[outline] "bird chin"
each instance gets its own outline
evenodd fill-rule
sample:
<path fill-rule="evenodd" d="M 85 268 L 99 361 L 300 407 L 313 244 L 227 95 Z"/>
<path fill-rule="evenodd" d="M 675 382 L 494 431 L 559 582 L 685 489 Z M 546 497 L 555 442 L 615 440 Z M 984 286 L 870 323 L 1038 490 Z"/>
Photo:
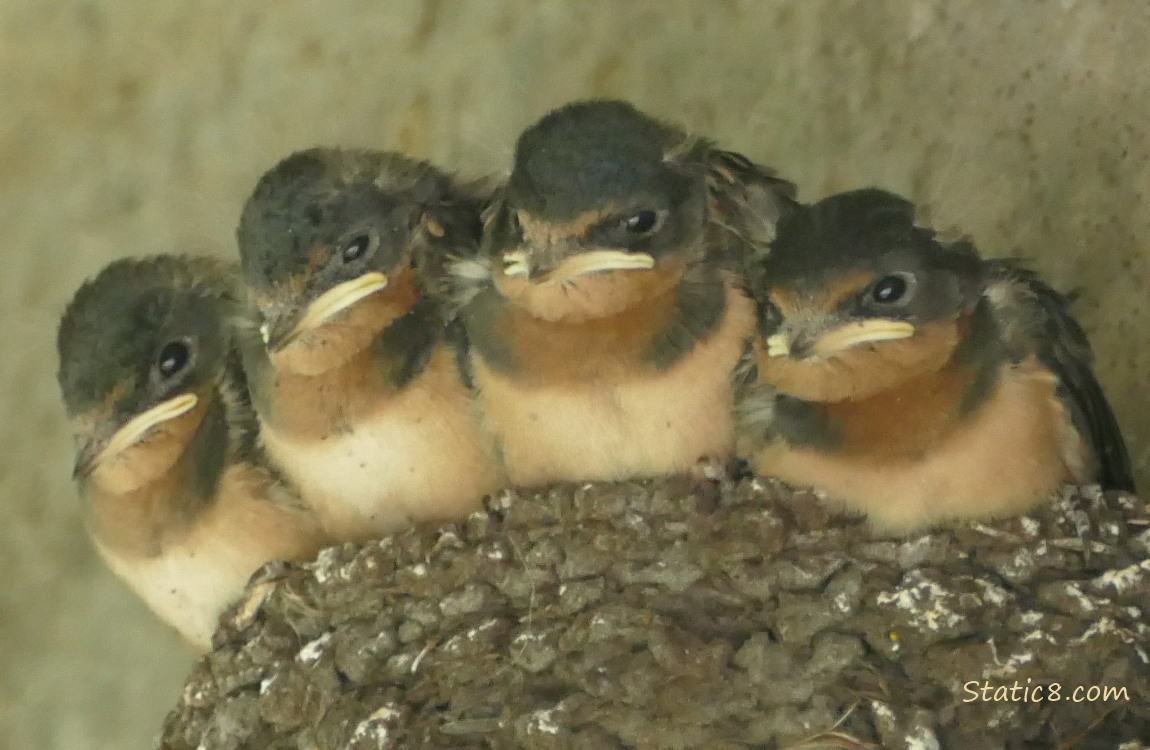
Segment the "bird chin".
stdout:
<path fill-rule="evenodd" d="M 134 417 L 118 430 L 114 434 L 97 461 L 107 457 L 115 457 L 138 442 L 156 427 L 187 413 L 197 405 L 199 399 L 194 393 L 185 393 L 163 402 Z"/>
<path fill-rule="evenodd" d="M 864 399 L 905 383 L 910 379 L 938 371 L 950 363 L 959 341 L 958 328 L 951 322 L 941 321 L 918 328 L 913 337 L 891 335 L 884 339 L 870 338 L 871 346 L 853 344 L 833 353 L 816 354 L 802 358 L 779 352 L 783 345 L 778 341 L 756 341 L 753 350 L 761 381 L 789 396 L 810 402 L 825 403 Z M 845 335 L 836 342 L 846 340 Z"/>
<path fill-rule="evenodd" d="M 777 348 L 767 349 L 762 342 L 756 342 L 752 351 L 758 368 L 759 380 L 782 394 L 808 402 L 819 403 L 834 403 L 855 397 L 857 389 L 849 373 L 844 371 L 842 367 L 823 359 L 801 359 L 778 355 Z"/>
<path fill-rule="evenodd" d="M 339 297 L 341 308 L 325 317 L 322 322 L 303 331 L 303 322 L 296 328 L 301 332 L 290 337 L 284 345 L 268 354 L 274 368 L 278 371 L 309 377 L 329 372 L 346 364 L 367 349 L 382 331 L 413 308 L 418 303 L 421 291 L 413 269 L 407 268 L 388 280 L 386 290 L 378 286 L 370 291 L 371 285 L 366 283 Z M 328 295 L 340 288 L 336 287 Z"/>
<path fill-rule="evenodd" d="M 307 308 L 303 317 L 288 336 L 289 342 L 300 336 L 313 332 L 335 317 L 351 308 L 365 298 L 386 288 L 389 282 L 387 276 L 380 272 L 369 272 L 329 289 L 312 302 Z"/>

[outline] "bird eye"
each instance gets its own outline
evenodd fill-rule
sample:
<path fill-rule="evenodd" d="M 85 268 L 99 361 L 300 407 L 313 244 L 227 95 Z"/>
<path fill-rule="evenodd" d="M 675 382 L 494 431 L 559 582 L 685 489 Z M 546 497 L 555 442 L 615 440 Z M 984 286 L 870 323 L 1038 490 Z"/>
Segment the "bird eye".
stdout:
<path fill-rule="evenodd" d="M 898 303 L 904 300 L 910 290 L 910 284 L 906 276 L 894 274 L 879 279 L 871 288 L 870 297 L 873 302 L 882 305 L 890 305 Z"/>
<path fill-rule="evenodd" d="M 642 210 L 626 218 L 623 222 L 623 224 L 627 232 L 633 234 L 647 234 L 653 231 L 659 223 L 660 216 L 656 211 L 650 210 Z"/>
<path fill-rule="evenodd" d="M 341 252 L 342 260 L 346 263 L 351 263 L 365 256 L 372 248 L 374 238 L 372 234 L 362 233 L 351 238 L 343 248 Z"/>
<path fill-rule="evenodd" d="M 182 341 L 173 341 L 164 345 L 160 351 L 156 365 L 159 374 L 166 379 L 173 377 L 186 369 L 191 360 L 191 350 L 187 343 Z"/>

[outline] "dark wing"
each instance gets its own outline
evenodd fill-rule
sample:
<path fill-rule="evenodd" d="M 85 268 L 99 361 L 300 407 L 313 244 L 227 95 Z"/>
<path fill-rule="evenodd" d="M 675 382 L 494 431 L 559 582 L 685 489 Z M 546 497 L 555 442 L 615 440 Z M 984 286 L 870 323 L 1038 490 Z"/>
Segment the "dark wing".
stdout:
<path fill-rule="evenodd" d="M 416 243 L 416 262 L 425 285 L 425 294 L 434 299 L 444 319 L 452 319 L 458 311 L 453 303 L 455 281 L 452 277 L 452 265 L 460 261 L 478 259 L 483 229 L 482 218 L 495 190 L 493 182 L 485 178 L 468 182 L 457 182 L 451 195 L 442 199 L 439 203 L 425 207 Z"/>
<path fill-rule="evenodd" d="M 446 339 L 453 352 L 457 371 L 464 385 L 468 391 L 475 391 L 475 379 L 470 354 L 471 344 L 467 334 L 466 328 L 461 320 L 453 317 L 446 325 Z"/>
<path fill-rule="evenodd" d="M 1010 261 L 991 261 L 992 276 L 1022 288 L 1020 299 L 1029 309 L 1037 355 L 1059 380 L 1059 396 L 1067 408 L 1076 427 L 1093 452 L 1097 463 L 1097 480 L 1104 489 L 1135 491 L 1130 457 L 1116 418 L 1093 372 L 1094 355 L 1084 330 L 1070 314 L 1068 298 L 1041 281 L 1035 273 Z"/>
<path fill-rule="evenodd" d="M 491 189 L 489 182 L 482 182 L 468 201 L 465 212 L 454 212 L 455 224 L 441 224 L 448 249 L 443 256 L 442 277 L 436 281 L 435 292 L 445 319 L 449 324 L 459 319 L 477 296 L 493 288 L 492 238 L 500 229 L 502 220 L 506 216 L 503 187 Z M 460 217 L 466 217 L 467 221 L 460 223 Z"/>
<path fill-rule="evenodd" d="M 776 176 L 773 170 L 758 164 L 735 152 L 712 149 L 707 153 L 707 173 L 710 198 L 710 216 L 713 223 L 726 232 L 729 240 L 720 251 L 724 258 L 741 265 L 751 258 L 766 253 L 775 236 L 779 220 L 796 206 L 796 185 Z"/>

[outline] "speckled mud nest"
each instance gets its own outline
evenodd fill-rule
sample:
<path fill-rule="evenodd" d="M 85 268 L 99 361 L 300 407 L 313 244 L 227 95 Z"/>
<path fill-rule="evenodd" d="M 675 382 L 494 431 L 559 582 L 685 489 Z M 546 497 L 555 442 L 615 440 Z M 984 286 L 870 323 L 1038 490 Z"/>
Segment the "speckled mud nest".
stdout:
<path fill-rule="evenodd" d="M 1025 517 L 892 541 L 876 539 L 857 521 L 827 512 L 809 495 L 759 480 L 709 482 L 683 478 L 612 485 L 561 486 L 545 492 L 505 492 L 461 525 L 414 529 L 376 544 L 327 549 L 313 565 L 267 567 L 254 578 L 247 600 L 225 618 L 213 652 L 198 664 L 164 729 L 162 748 L 215 750 L 226 748 L 814 748 L 1138 748 L 1150 734 L 1150 530 L 1143 502 L 1085 487 Z"/>

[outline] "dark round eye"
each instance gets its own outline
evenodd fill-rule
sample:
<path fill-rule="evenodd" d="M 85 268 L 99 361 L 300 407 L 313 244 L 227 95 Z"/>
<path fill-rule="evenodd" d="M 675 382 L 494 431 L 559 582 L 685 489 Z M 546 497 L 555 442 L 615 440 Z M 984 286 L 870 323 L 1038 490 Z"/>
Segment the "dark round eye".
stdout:
<path fill-rule="evenodd" d="M 874 302 L 886 305 L 897 303 L 905 297 L 909 289 L 909 284 L 905 277 L 898 275 L 891 275 L 882 278 L 872 287 L 871 297 Z"/>
<path fill-rule="evenodd" d="M 188 344 L 182 341 L 175 341 L 165 344 L 160 351 L 156 366 L 160 375 L 164 378 L 171 378 L 184 370 L 188 365 L 191 359 L 191 352 Z"/>
<path fill-rule="evenodd" d="M 343 261 L 348 263 L 356 261 L 366 255 L 371 247 L 373 238 L 370 234 L 364 233 L 352 237 L 343 248 L 341 254 Z"/>
<path fill-rule="evenodd" d="M 627 232 L 634 234 L 645 234 L 653 230 L 658 222 L 659 215 L 654 210 L 642 210 L 624 220 L 624 226 Z"/>

